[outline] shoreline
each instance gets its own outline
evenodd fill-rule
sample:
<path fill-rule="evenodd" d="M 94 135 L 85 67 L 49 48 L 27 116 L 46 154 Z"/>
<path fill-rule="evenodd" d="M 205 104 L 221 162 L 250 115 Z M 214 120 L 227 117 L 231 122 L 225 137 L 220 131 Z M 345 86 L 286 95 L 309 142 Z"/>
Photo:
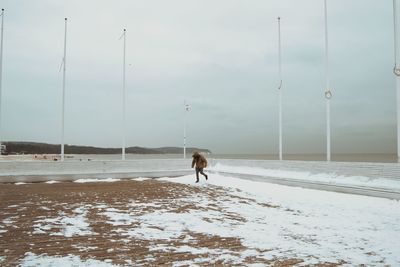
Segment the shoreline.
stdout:
<path fill-rule="evenodd" d="M 393 153 L 351 153 L 347 154 L 333 154 L 331 162 L 355 162 L 378 163 L 397 163 L 397 155 Z M 23 155 L 4 155 L 0 156 L 0 162 L 5 161 L 59 161 L 59 154 L 25 154 Z M 266 154 L 214 154 L 205 154 L 207 158 L 214 159 L 225 159 L 270 160 L 279 160 L 278 155 Z M 65 161 L 76 161 L 121 160 L 121 154 L 65 154 Z M 326 157 L 325 154 L 285 154 L 282 161 L 326 161 Z M 182 159 L 184 155 L 180 154 L 128 154 L 126 156 L 126 160 L 149 159 Z M 191 159 L 191 155 L 187 155 L 187 159 Z"/>

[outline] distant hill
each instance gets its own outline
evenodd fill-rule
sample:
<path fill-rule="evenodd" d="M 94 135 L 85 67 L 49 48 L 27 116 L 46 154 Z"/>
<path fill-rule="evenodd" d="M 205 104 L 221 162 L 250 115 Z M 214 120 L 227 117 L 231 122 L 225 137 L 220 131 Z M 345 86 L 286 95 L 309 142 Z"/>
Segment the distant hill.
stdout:
<path fill-rule="evenodd" d="M 52 144 L 31 142 L 2 142 L 6 145 L 8 154 L 60 154 L 60 145 L 56 144 Z M 85 146 L 65 145 L 65 154 L 121 154 L 121 148 L 103 148 L 99 147 Z M 183 153 L 183 148 L 179 147 L 171 147 L 149 148 L 135 146 L 126 148 L 126 153 L 135 154 L 179 154 Z M 197 151 L 205 153 L 211 153 L 211 151 L 207 149 L 195 148 L 186 148 L 186 153 L 192 153 L 193 151 Z"/>

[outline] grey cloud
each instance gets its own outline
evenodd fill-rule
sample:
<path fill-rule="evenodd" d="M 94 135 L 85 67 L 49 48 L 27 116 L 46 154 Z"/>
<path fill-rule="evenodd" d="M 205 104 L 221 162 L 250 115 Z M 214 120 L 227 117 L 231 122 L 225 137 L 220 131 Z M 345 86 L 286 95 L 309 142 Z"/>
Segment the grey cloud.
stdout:
<path fill-rule="evenodd" d="M 127 145 L 157 146 L 170 145 L 182 145 L 183 123 L 183 100 L 187 99 L 194 109 L 188 116 L 188 143 L 192 146 L 203 146 L 220 153 L 276 153 L 278 133 L 277 120 L 277 16 L 282 16 L 283 66 L 284 147 L 286 153 L 323 153 L 325 149 L 325 127 L 323 13 L 322 1 L 313 0 L 291 1 L 210 1 L 113 1 L 52 1 L 4 0 L 6 14 L 2 116 L 4 136 L 7 140 L 30 140 L 59 143 L 61 108 L 61 75 L 59 68 L 62 59 L 64 17 L 68 17 L 68 52 L 66 119 L 66 139 L 67 143 L 106 146 L 120 146 L 121 140 L 122 42 L 118 40 L 123 28 L 127 27 Z M 329 1 L 331 83 L 334 94 L 332 101 L 332 118 L 333 152 L 393 152 L 395 148 L 395 86 L 392 72 L 393 59 L 391 3 L 382 1 Z"/>

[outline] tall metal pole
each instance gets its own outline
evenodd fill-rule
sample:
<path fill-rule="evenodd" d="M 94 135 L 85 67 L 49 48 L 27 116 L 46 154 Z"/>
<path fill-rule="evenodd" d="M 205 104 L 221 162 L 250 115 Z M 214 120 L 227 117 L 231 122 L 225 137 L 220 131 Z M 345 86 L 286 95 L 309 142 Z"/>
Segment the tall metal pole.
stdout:
<path fill-rule="evenodd" d="M 184 119 L 184 130 L 183 145 L 183 158 L 186 159 L 186 112 L 185 110 Z"/>
<path fill-rule="evenodd" d="M 394 34 L 394 67 L 393 71 L 395 75 L 396 81 L 396 96 L 397 94 L 396 100 L 397 98 L 396 106 L 397 128 L 397 161 L 400 162 L 400 65 L 400 60 L 398 57 L 400 56 L 399 37 L 399 22 L 398 17 L 400 10 L 399 11 L 400 6 L 399 5 L 398 0 L 393 0 L 393 12 Z"/>
<path fill-rule="evenodd" d="M 184 121 L 183 138 L 183 158 L 186 159 L 186 123 L 187 117 L 186 119 L 187 114 L 190 110 L 190 106 L 186 103 L 186 100 L 184 100 Z"/>
<path fill-rule="evenodd" d="M 125 160 L 125 156 L 126 136 L 126 99 L 125 101 L 126 93 L 126 29 L 124 29 L 123 32 L 124 43 L 123 46 L 123 79 L 122 98 L 122 110 L 123 108 L 122 115 L 122 160 Z"/>
<path fill-rule="evenodd" d="M 396 103 L 397 109 L 396 107 L 397 113 L 396 111 L 397 117 L 397 162 L 400 163 L 400 79 L 399 75 L 397 75 L 396 80 L 396 85 L 397 91 L 396 89 L 397 99 L 397 105 Z"/>
<path fill-rule="evenodd" d="M 326 141 L 326 146 L 327 144 L 326 153 L 327 161 L 331 161 L 331 137 L 330 106 L 330 100 L 332 96 L 332 94 L 329 88 L 330 87 L 329 82 L 329 73 L 328 42 L 328 30 L 327 9 L 327 0 L 324 0 L 324 6 L 325 28 L 325 58 L 326 86 L 325 96 L 326 100 L 326 136 L 327 134 Z"/>
<path fill-rule="evenodd" d="M 398 66 L 399 62 L 399 61 L 398 57 L 400 52 L 399 45 L 399 36 L 398 29 L 399 31 L 398 24 L 398 15 L 399 9 L 398 11 L 399 6 L 397 2 L 397 0 L 393 0 L 393 15 L 394 43 L 394 67 L 393 71 L 395 75 L 396 83 L 396 106 L 397 128 L 397 160 L 400 164 L 400 67 Z"/>
<path fill-rule="evenodd" d="M 3 139 L 2 132 L 2 119 L 1 121 L 2 115 L 1 111 L 2 109 L 2 70 L 3 52 L 3 37 L 4 19 L 4 10 L 3 8 L 0 17 L 1 15 L 1 31 L 0 36 L 1 34 L 0 47 L 0 148 Z"/>
<path fill-rule="evenodd" d="M 279 81 L 280 79 L 279 90 L 279 160 L 281 160 L 283 159 L 282 146 L 282 76 L 281 57 L 281 36 L 280 21 L 280 17 L 278 17 L 278 44 L 279 54 Z"/>
<path fill-rule="evenodd" d="M 62 124 L 61 143 L 61 161 L 64 161 L 64 134 L 65 124 L 64 120 L 65 114 L 65 94 L 66 74 L 66 55 L 67 35 L 67 18 L 65 18 L 65 27 L 64 46 L 63 66 L 63 80 L 62 99 Z"/>

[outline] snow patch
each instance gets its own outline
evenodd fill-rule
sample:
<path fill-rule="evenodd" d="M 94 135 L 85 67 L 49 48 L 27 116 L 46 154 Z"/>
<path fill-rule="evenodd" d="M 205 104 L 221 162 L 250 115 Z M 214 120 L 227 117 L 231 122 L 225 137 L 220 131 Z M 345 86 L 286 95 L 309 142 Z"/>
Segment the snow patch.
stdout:
<path fill-rule="evenodd" d="M 223 172 L 235 174 L 243 174 L 256 175 L 268 177 L 289 179 L 307 181 L 320 182 L 338 185 L 348 185 L 368 187 L 400 190 L 400 180 L 396 180 L 383 178 L 375 178 L 375 179 L 363 176 L 347 176 L 334 173 L 313 173 L 305 171 L 294 171 L 278 169 L 270 169 L 257 167 L 235 166 L 231 166 L 218 163 L 210 167 L 210 170 L 217 172 Z"/>
<path fill-rule="evenodd" d="M 66 256 L 60 257 L 62 256 L 50 256 L 42 254 L 43 255 L 37 255 L 33 253 L 27 252 L 22 260 L 19 266 L 23 267 L 40 266 L 44 267 L 59 266 L 74 266 L 97 267 L 114 267 L 120 265 L 114 265 L 110 263 L 92 259 L 86 260 L 82 260 L 80 257 L 72 255 Z"/>
<path fill-rule="evenodd" d="M 87 178 L 89 179 L 80 179 L 73 181 L 76 183 L 82 183 L 99 182 L 114 182 L 121 181 L 121 179 L 108 178 L 102 179 L 91 179 Z"/>
<path fill-rule="evenodd" d="M 48 218 L 42 219 L 35 221 L 33 234 L 43 234 L 49 231 L 54 229 L 59 231 L 49 233 L 52 235 L 59 235 L 67 237 L 71 237 L 76 235 L 80 236 L 89 235 L 93 234 L 90 227 L 88 222 L 86 216 L 87 211 L 82 208 L 78 208 L 73 211 L 77 215 L 67 216 L 62 213 L 58 217 L 54 218 Z"/>
<path fill-rule="evenodd" d="M 45 183 L 50 184 L 61 183 L 59 181 L 51 180 L 50 181 L 46 181 Z"/>
<path fill-rule="evenodd" d="M 132 216 L 128 213 L 122 212 L 124 211 L 119 211 L 113 208 L 108 208 L 105 212 L 99 213 L 102 215 L 104 215 L 108 217 L 109 219 L 110 220 L 106 222 L 115 226 L 126 225 L 130 225 L 138 221 L 136 220 L 134 216 Z"/>
<path fill-rule="evenodd" d="M 20 218 L 17 216 L 13 216 L 8 218 L 7 218 L 2 221 L 3 224 L 10 225 L 16 222 L 16 219 Z"/>
<path fill-rule="evenodd" d="M 96 246 L 87 246 L 77 245 L 73 245 L 71 246 L 77 249 L 81 252 L 86 252 L 91 250 L 95 250 L 99 248 Z"/>
<path fill-rule="evenodd" d="M 137 181 L 142 181 L 149 180 L 152 178 L 148 178 L 140 177 L 138 178 L 134 178 L 130 180 Z"/>

